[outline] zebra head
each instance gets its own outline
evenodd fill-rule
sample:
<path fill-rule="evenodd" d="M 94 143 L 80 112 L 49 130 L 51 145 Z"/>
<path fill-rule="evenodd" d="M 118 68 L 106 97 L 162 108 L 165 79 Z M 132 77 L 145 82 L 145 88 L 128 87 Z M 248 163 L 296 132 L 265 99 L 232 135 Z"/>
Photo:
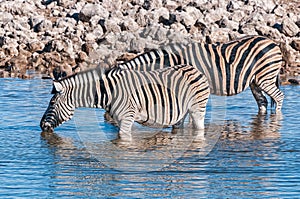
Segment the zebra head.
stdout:
<path fill-rule="evenodd" d="M 52 94 L 54 94 L 49 103 L 48 107 L 43 116 L 40 122 L 40 126 L 44 133 L 45 132 L 53 132 L 54 128 L 60 125 L 64 122 L 68 120 L 72 117 L 74 113 L 75 107 L 74 103 L 70 95 L 71 95 L 72 92 L 64 86 L 63 82 L 58 81 L 54 81 L 53 83 L 53 87 Z"/>

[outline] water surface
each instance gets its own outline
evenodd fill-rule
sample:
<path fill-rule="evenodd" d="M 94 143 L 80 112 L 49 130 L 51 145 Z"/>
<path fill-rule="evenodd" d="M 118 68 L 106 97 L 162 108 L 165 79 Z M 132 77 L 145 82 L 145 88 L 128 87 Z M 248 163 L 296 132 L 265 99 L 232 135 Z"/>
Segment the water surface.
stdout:
<path fill-rule="evenodd" d="M 300 123 L 298 118 L 300 109 L 300 87 L 286 86 L 281 88 L 286 95 L 281 116 L 269 113 L 265 116 L 258 116 L 256 104 L 249 90 L 239 95 L 231 97 L 212 98 L 221 100 L 225 102 L 217 105 L 210 101 L 206 122 L 207 130 L 215 131 L 216 138 L 211 134 L 207 134 L 207 141 L 217 139 L 215 145 L 208 150 L 207 155 L 191 146 L 180 146 L 180 134 L 172 135 L 169 129 L 159 131 L 155 138 L 151 138 L 132 148 L 115 144 L 115 148 L 102 148 L 103 153 L 98 152 L 98 156 L 89 152 L 89 146 L 85 145 L 82 131 L 93 133 L 87 128 L 81 128 L 80 123 L 80 114 L 72 120 L 65 123 L 55 131 L 56 135 L 41 135 L 39 124 L 40 119 L 48 104 L 51 94 L 51 81 L 36 79 L 31 80 L 9 79 L 0 79 L 0 198 L 22 198 L 26 197 L 43 198 L 69 197 L 76 198 L 106 197 L 113 198 L 159 198 L 163 197 L 184 198 L 300 198 Z M 142 154 L 142 152 L 157 151 L 163 152 L 163 157 L 167 157 L 166 153 L 175 147 L 177 151 L 179 146 L 182 152 L 161 167 L 161 161 L 147 161 L 143 164 L 156 169 L 150 171 L 120 170 L 110 167 L 102 158 L 112 157 L 117 158 L 116 154 L 122 158 L 122 150 L 127 154 Z M 103 118 L 103 111 L 95 111 L 96 115 L 99 120 L 99 128 L 111 141 L 116 137 L 117 128 L 106 122 Z M 221 123 L 212 123 L 217 116 L 212 112 L 222 113 L 218 119 Z M 137 126 L 137 131 L 150 131 L 146 128 Z M 198 144 L 196 148 L 206 149 L 204 145 Z M 133 163 L 128 155 L 128 166 Z"/>

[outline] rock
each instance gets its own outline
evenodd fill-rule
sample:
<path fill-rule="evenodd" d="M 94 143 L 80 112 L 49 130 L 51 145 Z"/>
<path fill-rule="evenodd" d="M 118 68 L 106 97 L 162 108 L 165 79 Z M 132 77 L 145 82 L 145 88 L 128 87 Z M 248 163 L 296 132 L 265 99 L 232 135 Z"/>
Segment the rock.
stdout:
<path fill-rule="evenodd" d="M 172 0 L 167 0 L 165 4 L 165 8 L 167 8 L 169 10 L 175 10 L 178 6 L 177 2 L 176 2 Z"/>
<path fill-rule="evenodd" d="M 287 36 L 291 36 L 291 37 L 296 35 L 297 33 L 298 35 L 299 29 L 298 27 L 290 18 L 286 17 L 283 20 L 282 25 L 282 29 L 283 33 Z"/>
<path fill-rule="evenodd" d="M 282 17 L 286 14 L 286 10 L 281 6 L 279 5 L 278 4 L 274 10 L 275 15 L 281 17 Z"/>
<path fill-rule="evenodd" d="M 274 0 L 263 0 L 265 1 L 257 0 L 251 0 L 253 1 L 249 1 L 250 5 L 252 5 L 259 8 L 262 8 L 265 12 L 269 13 L 273 11 L 276 6 L 276 2 L 275 4 Z"/>
<path fill-rule="evenodd" d="M 119 33 L 121 32 L 121 28 L 116 21 L 117 20 L 111 19 L 107 19 L 109 20 L 105 20 L 103 28 L 103 31 L 106 32 L 106 31 L 108 32 Z"/>
<path fill-rule="evenodd" d="M 48 31 L 52 29 L 52 22 L 50 20 L 44 19 L 46 20 L 43 20 L 35 26 L 35 30 L 38 32 L 45 32 L 46 30 Z"/>
<path fill-rule="evenodd" d="M 226 28 L 221 28 L 213 27 L 212 31 L 210 35 L 210 37 L 213 43 L 219 42 L 223 43 L 228 42 L 229 38 L 229 34 L 227 34 L 231 31 L 230 30 Z"/>
<path fill-rule="evenodd" d="M 292 41 L 291 45 L 295 50 L 300 51 L 300 39 L 296 39 Z"/>
<path fill-rule="evenodd" d="M 8 12 L 1 12 L 0 10 L 0 22 L 3 23 L 7 23 L 13 20 L 14 18 L 12 14 Z"/>
<path fill-rule="evenodd" d="M 162 22 L 164 20 L 169 20 L 170 13 L 168 9 L 163 7 L 152 11 L 151 13 L 152 23 Z"/>
<path fill-rule="evenodd" d="M 141 6 L 146 10 L 150 10 L 159 8 L 163 7 L 162 0 L 144 0 L 144 4 Z"/>
<path fill-rule="evenodd" d="M 148 13 L 145 9 L 141 8 L 136 14 L 136 20 L 137 24 L 141 27 L 145 27 L 150 21 L 148 14 Z"/>
<path fill-rule="evenodd" d="M 221 20 L 224 16 L 228 17 L 229 14 L 224 9 L 218 8 L 214 10 L 209 10 L 209 12 L 205 15 L 204 20 L 206 23 L 207 24 L 212 24 L 216 22 L 217 21 Z"/>
<path fill-rule="evenodd" d="M 70 7 L 74 5 L 76 1 L 68 0 L 57 0 L 57 5 L 59 6 L 66 7 L 64 8 L 69 7 Z"/>
<path fill-rule="evenodd" d="M 87 61 L 88 61 L 88 56 L 85 52 L 81 51 L 78 53 L 78 58 L 80 62 Z"/>
<path fill-rule="evenodd" d="M 89 21 L 92 17 L 97 15 L 98 16 L 101 18 L 105 19 L 108 18 L 109 14 L 109 13 L 102 5 L 98 4 L 94 4 L 88 3 L 81 9 L 79 15 L 79 19 L 84 22 L 89 22 Z"/>
<path fill-rule="evenodd" d="M 41 23 L 41 22 L 45 20 L 46 19 L 42 16 L 32 16 L 34 17 L 30 17 L 29 22 L 30 25 L 32 29 L 35 29 L 33 30 L 38 31 L 36 29 L 37 25 Z"/>
<path fill-rule="evenodd" d="M 77 22 L 76 21 L 74 18 L 70 18 L 64 17 L 66 18 L 58 18 L 56 21 L 55 26 L 58 28 L 67 28 L 74 29 L 76 25 Z"/>
<path fill-rule="evenodd" d="M 299 85 L 300 84 L 299 80 L 295 79 L 290 79 L 287 81 L 293 85 Z"/>
<path fill-rule="evenodd" d="M 140 53 L 146 50 L 160 47 L 172 43 L 188 44 L 193 41 L 200 41 L 223 42 L 243 36 L 250 35 L 263 35 L 280 42 L 284 42 L 290 55 L 286 56 L 289 64 L 284 69 L 287 74 L 299 74 L 300 68 L 300 53 L 299 49 L 300 23 L 299 12 L 294 2 L 284 3 L 273 0 L 262 1 L 258 0 L 247 1 L 233 0 L 228 1 L 220 0 L 197 0 L 193 1 L 185 0 L 180 1 L 168 0 L 87 0 L 83 1 L 61 0 L 26 1 L 22 0 L 10 1 L 0 1 L 0 68 L 10 67 L 7 74 L 16 77 L 27 78 L 26 73 L 22 74 L 25 68 L 35 69 L 50 76 L 51 71 L 55 68 L 65 71 L 76 65 L 80 69 L 85 69 L 97 63 L 115 64 L 117 58 L 127 52 Z"/>
<path fill-rule="evenodd" d="M 124 23 L 119 24 L 121 28 L 122 31 L 127 30 L 129 30 L 133 32 L 137 31 L 139 29 L 139 25 L 136 23 L 134 19 L 130 18 L 125 18 L 123 22 Z"/>

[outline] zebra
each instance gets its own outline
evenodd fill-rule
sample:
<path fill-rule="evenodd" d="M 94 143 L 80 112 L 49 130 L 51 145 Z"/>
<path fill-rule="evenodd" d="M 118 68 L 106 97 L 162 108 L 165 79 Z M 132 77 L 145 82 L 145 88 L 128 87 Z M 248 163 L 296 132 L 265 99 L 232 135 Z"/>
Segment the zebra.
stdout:
<path fill-rule="evenodd" d="M 262 36 L 247 36 L 242 38 L 225 43 L 209 44 L 196 42 L 187 44 L 170 44 L 161 48 L 149 51 L 137 56 L 131 60 L 126 62 L 117 64 L 118 67 L 128 69 L 143 71 L 149 71 L 180 64 L 189 64 L 199 69 L 207 78 L 209 82 L 211 94 L 222 96 L 230 96 L 238 94 L 244 91 L 250 86 L 253 95 L 258 105 L 259 113 L 266 114 L 268 102 L 264 94 L 265 93 L 271 97 L 271 108 L 276 102 L 276 112 L 280 112 L 283 104 L 284 95 L 279 89 L 279 74 L 283 61 L 283 57 L 279 45 L 272 40 Z"/>
<path fill-rule="evenodd" d="M 52 94 L 54 94 L 49 103 L 48 107 L 43 116 L 40 122 L 40 126 L 43 132 L 53 132 L 53 129 L 69 119 L 73 116 L 75 108 L 81 107 L 102 108 L 106 110 L 118 124 L 119 128 L 119 138 L 122 140 L 131 140 L 131 129 L 134 121 L 144 125 L 156 127 L 164 127 L 171 126 L 175 129 L 183 125 L 184 119 L 188 113 L 195 129 L 204 129 L 204 119 L 206 111 L 206 106 L 210 92 L 209 85 L 206 77 L 198 70 L 194 67 L 189 65 L 178 65 L 171 67 L 167 67 L 162 69 L 146 72 L 130 70 L 118 68 L 104 69 L 100 67 L 93 69 L 77 73 L 59 80 L 54 80 Z"/>

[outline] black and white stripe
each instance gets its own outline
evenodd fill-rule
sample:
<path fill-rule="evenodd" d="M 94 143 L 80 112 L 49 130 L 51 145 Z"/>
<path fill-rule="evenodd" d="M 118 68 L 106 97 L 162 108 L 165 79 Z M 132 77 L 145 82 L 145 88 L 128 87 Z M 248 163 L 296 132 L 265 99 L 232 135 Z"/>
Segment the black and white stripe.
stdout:
<path fill-rule="evenodd" d="M 192 43 L 186 45 L 180 44 L 173 44 L 154 50 L 144 53 L 127 62 L 117 65 L 122 68 L 145 71 L 149 71 L 180 64 L 187 64 L 192 65 L 199 69 L 208 79 L 212 95 L 228 96 L 235 95 L 242 92 L 250 86 L 253 94 L 257 102 L 260 112 L 265 112 L 267 107 L 267 100 L 263 93 L 265 93 L 270 96 L 272 101 L 276 102 L 276 111 L 280 111 L 282 106 L 284 95 L 279 89 L 278 81 L 278 77 L 282 63 L 282 54 L 278 45 L 273 41 L 265 37 L 259 36 L 248 36 L 228 43 L 218 44 Z"/>
<path fill-rule="evenodd" d="M 51 131 L 56 127 L 72 117 L 75 108 L 80 107 L 88 107 L 103 108 L 107 110 L 120 127 L 119 135 L 125 139 L 132 137 L 130 133 L 133 122 L 136 121 L 144 125 L 165 127 L 170 125 L 176 127 L 182 123 L 187 113 L 189 113 L 196 129 L 204 129 L 204 117 L 209 94 L 209 86 L 206 77 L 198 70 L 194 66 L 180 65 L 172 67 L 167 67 L 163 69 L 145 72 L 115 68 L 105 71 L 99 68 L 79 73 L 54 82 L 53 96 L 46 111 L 43 116 L 40 125 L 43 131 Z"/>

